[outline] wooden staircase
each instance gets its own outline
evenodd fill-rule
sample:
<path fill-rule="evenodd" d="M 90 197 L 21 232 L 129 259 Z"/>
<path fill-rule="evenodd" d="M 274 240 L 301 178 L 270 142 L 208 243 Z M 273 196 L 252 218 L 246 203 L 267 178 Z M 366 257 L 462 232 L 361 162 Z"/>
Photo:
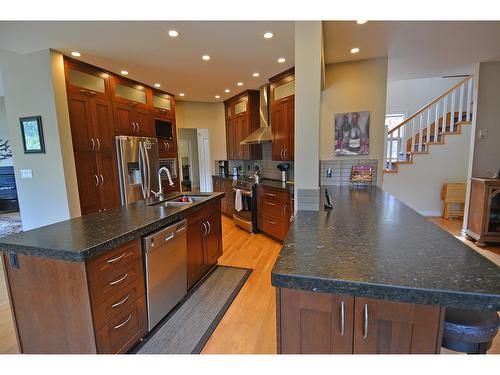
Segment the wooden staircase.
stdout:
<path fill-rule="evenodd" d="M 472 98 L 473 76 L 468 76 L 398 125 L 392 129 L 386 129 L 385 153 L 386 157 L 383 173 L 397 173 L 399 164 L 414 164 L 414 155 L 422 154 L 429 155 L 431 145 L 443 145 L 447 136 L 461 134 L 461 127 L 472 123 Z"/>

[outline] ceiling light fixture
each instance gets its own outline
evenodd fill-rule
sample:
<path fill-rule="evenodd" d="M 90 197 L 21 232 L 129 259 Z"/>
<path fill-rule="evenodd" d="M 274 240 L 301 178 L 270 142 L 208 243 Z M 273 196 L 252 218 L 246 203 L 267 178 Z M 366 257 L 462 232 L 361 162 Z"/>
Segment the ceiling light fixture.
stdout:
<path fill-rule="evenodd" d="M 215 99 L 219 99 L 220 97 L 220 95 L 215 95 Z"/>
<path fill-rule="evenodd" d="M 360 24 L 364 24 L 368 22 L 367 20 L 357 20 L 357 22 L 356 20 L 357 24 L 362 25 Z"/>
<path fill-rule="evenodd" d="M 356 48 L 353 48 L 349 51 L 353 54 L 357 53 L 361 50 L 359 48 L 355 47 Z"/>
<path fill-rule="evenodd" d="M 155 83 L 154 86 L 158 88 L 162 86 L 161 85 L 160 83 Z"/>
<path fill-rule="evenodd" d="M 205 62 L 206 61 L 210 60 L 210 56 L 208 55 L 203 55 L 202 58 Z"/>
<path fill-rule="evenodd" d="M 80 57 L 81 55 L 81 53 L 76 51 L 73 51 L 72 53 L 71 51 L 71 55 L 75 57 Z"/>
<path fill-rule="evenodd" d="M 179 35 L 178 31 L 174 30 L 169 30 L 168 35 L 173 38 L 177 37 Z"/>
<path fill-rule="evenodd" d="M 277 60 L 279 64 L 280 63 L 284 63 L 286 60 L 286 59 L 282 57 Z"/>
<path fill-rule="evenodd" d="M 225 93 L 229 93 L 230 91 L 230 89 L 225 89 L 224 91 Z"/>
<path fill-rule="evenodd" d="M 259 77 L 261 75 L 257 72 L 252 74 L 254 78 L 255 77 Z"/>
<path fill-rule="evenodd" d="M 266 39 L 270 39 L 274 37 L 272 36 L 274 36 L 272 32 L 266 32 L 265 34 L 264 32 L 264 38 Z"/>
<path fill-rule="evenodd" d="M 122 70 L 121 73 L 123 75 L 128 75 L 128 71 L 124 70 Z"/>
<path fill-rule="evenodd" d="M 184 97 L 185 95 L 185 93 L 181 93 L 183 92 L 179 93 L 179 96 Z"/>
<path fill-rule="evenodd" d="M 237 85 L 238 86 L 243 86 L 243 83 L 242 82 L 238 82 Z"/>

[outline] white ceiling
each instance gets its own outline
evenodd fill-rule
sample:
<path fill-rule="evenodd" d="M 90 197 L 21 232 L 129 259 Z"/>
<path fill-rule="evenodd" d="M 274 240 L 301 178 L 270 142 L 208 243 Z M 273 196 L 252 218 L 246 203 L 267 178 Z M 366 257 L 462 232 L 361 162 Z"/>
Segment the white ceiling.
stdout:
<path fill-rule="evenodd" d="M 161 88 L 174 94 L 178 100 L 203 101 L 222 101 L 246 89 L 256 89 L 270 77 L 294 66 L 294 22 L 236 21 L 185 21 L 181 22 L 155 21 L 29 22 L 11 22 L 1 21 L 0 26 L 0 48 L 24 54 L 50 48 L 57 50 L 67 55 L 76 50 L 83 54 L 79 59 L 117 73 L 124 69 L 129 72 L 128 77 L 150 85 L 160 82 Z M 169 29 L 176 29 L 181 34 L 174 40 L 167 35 Z M 267 31 L 274 32 L 274 38 L 267 40 L 262 35 Z M 211 55 L 211 60 L 207 62 L 201 60 L 203 54 Z M 276 61 L 280 57 L 285 57 L 287 62 L 280 64 Z M 251 76 L 255 71 L 260 73 L 259 79 Z M 243 82 L 245 86 L 237 87 L 236 82 Z M 181 92 L 185 93 L 184 99 L 177 96 Z M 232 91 L 228 94 L 224 92 L 225 87 Z M 214 99 L 214 95 L 221 95 L 219 100 Z"/>
<path fill-rule="evenodd" d="M 332 63 L 389 56 L 389 80 L 396 80 L 473 73 L 476 62 L 495 61 L 500 61 L 500 22 L 447 22 L 441 21 L 435 22 L 427 21 L 423 22 L 413 21 L 408 22 L 374 21 L 359 25 L 353 21 L 333 21 L 324 23 L 325 51 L 325 63 Z M 352 55 L 349 50 L 354 47 L 360 48 L 360 52 Z"/>

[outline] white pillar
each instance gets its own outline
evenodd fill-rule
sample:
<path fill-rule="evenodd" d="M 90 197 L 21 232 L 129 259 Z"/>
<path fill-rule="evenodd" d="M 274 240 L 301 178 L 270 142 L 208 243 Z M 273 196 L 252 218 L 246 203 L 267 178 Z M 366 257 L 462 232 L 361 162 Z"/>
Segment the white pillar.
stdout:
<path fill-rule="evenodd" d="M 295 210 L 319 210 L 319 172 L 320 168 L 319 161 L 320 104 L 321 98 L 322 32 L 322 21 L 301 21 L 295 23 L 295 160 L 294 164 L 295 186 Z"/>

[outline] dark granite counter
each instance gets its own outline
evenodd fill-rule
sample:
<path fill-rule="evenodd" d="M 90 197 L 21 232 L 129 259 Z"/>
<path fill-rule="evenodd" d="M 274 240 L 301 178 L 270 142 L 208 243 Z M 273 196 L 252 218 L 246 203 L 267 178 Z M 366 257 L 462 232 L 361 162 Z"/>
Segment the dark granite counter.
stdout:
<path fill-rule="evenodd" d="M 9 236 L 0 239 L 0 251 L 33 256 L 73 261 L 83 261 L 89 258 L 103 253 L 119 245 L 138 238 L 181 219 L 191 212 L 200 208 L 213 200 L 222 198 L 225 193 L 193 193 L 192 195 L 207 195 L 208 199 L 185 206 L 167 207 L 161 205 L 147 206 L 145 200 L 116 208 L 105 212 L 90 214 Z M 173 198 L 181 195 L 191 195 L 188 193 L 170 193 L 165 198 Z"/>
<path fill-rule="evenodd" d="M 293 223 L 272 271 L 272 286 L 334 293 L 388 300 L 450 307 L 500 310 L 500 268 L 490 261 L 389 194 L 375 187 L 354 188 L 346 187 L 329 187 L 334 207 L 330 212 L 322 209 L 318 212 L 299 211 Z"/>

